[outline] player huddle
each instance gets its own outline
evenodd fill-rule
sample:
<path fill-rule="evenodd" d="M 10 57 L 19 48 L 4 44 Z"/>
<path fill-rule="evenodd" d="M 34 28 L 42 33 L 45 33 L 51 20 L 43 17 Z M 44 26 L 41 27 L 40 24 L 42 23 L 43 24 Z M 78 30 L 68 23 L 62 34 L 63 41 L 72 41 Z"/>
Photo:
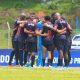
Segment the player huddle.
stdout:
<path fill-rule="evenodd" d="M 63 66 L 63 58 L 64 60 L 64 66 L 69 66 L 70 61 L 71 57 L 70 55 L 71 39 L 71 33 L 72 29 L 68 22 L 62 17 L 60 13 L 52 13 L 51 16 L 45 16 L 40 18 L 36 17 L 34 13 L 31 13 L 30 16 L 26 17 L 27 16 L 23 13 L 22 13 L 19 18 L 16 19 L 14 26 L 12 38 L 12 45 L 13 49 L 10 56 L 9 65 L 13 65 L 11 63 L 14 56 L 15 56 L 16 64 L 16 65 L 25 66 L 23 65 L 34 67 L 35 63 L 35 54 L 37 51 L 38 46 L 38 42 L 39 42 L 37 38 L 38 36 L 41 37 L 42 46 L 42 50 L 43 50 L 41 54 L 42 54 L 42 65 L 43 67 L 47 65 L 45 65 L 45 60 L 46 56 L 45 55 L 47 50 L 48 52 L 48 61 L 47 66 L 50 67 L 52 66 L 54 55 L 55 54 L 54 51 L 56 48 L 58 51 L 58 61 L 57 66 Z M 23 53 L 24 51 L 24 55 Z"/>

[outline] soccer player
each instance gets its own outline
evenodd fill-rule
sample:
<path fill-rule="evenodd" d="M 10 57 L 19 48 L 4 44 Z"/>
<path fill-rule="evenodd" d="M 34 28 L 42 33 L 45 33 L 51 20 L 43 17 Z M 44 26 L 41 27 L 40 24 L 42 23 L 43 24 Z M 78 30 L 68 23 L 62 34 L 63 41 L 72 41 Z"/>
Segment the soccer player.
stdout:
<path fill-rule="evenodd" d="M 54 11 L 51 15 L 51 20 L 50 20 L 53 25 L 54 25 L 56 19 L 55 14 L 55 13 Z"/>
<path fill-rule="evenodd" d="M 24 40 L 24 21 L 26 21 L 26 16 L 25 15 L 21 15 L 19 21 L 18 19 L 17 24 L 19 24 L 18 29 L 17 27 L 17 31 L 14 38 L 15 44 L 16 49 L 17 51 L 16 55 L 18 55 L 19 62 L 22 67 L 23 65 L 23 52 Z"/>
<path fill-rule="evenodd" d="M 51 20 L 50 20 L 54 28 L 54 24 L 56 20 L 55 16 L 55 12 L 54 11 L 51 15 Z M 54 49 L 56 49 L 57 47 L 56 46 L 57 42 L 56 37 L 56 32 L 54 30 L 53 33 L 54 39 L 53 37 Z M 52 62 L 53 64 L 53 59 L 54 55 L 53 54 L 54 54 L 54 50 L 52 51 Z"/>
<path fill-rule="evenodd" d="M 45 54 L 47 50 L 48 52 L 48 62 L 47 66 L 51 67 L 52 65 L 52 64 L 51 60 L 52 62 L 51 58 L 51 54 L 53 50 L 53 37 L 52 30 L 50 28 L 46 27 L 46 24 L 51 25 L 52 25 L 50 21 L 50 17 L 49 16 L 45 16 L 42 21 L 43 23 L 43 28 L 42 33 L 38 34 L 41 36 L 42 36 L 42 45 L 43 51 L 42 58 L 43 66 L 45 66 Z"/>
<path fill-rule="evenodd" d="M 64 60 L 65 66 L 68 66 L 70 62 L 71 58 L 71 56 L 70 51 L 72 42 L 71 37 L 72 29 L 69 23 L 67 21 L 67 34 L 68 46 L 68 60 L 69 58 L 68 63 L 67 63 L 65 59 L 65 54 L 64 56 Z M 63 21 L 64 20 L 66 19 L 62 17 Z"/>
<path fill-rule="evenodd" d="M 36 17 L 36 16 L 35 12 L 32 12 L 30 13 L 30 17 L 33 21 Z"/>
<path fill-rule="evenodd" d="M 35 33 L 36 29 L 36 25 L 35 24 L 30 17 L 28 17 L 28 21 L 25 25 L 24 31 L 28 36 L 26 40 L 27 42 L 26 46 L 27 44 L 27 51 L 30 52 L 31 52 L 31 57 L 30 55 L 31 63 L 31 67 L 33 67 L 35 62 L 35 53 L 37 50 L 37 37 Z"/>
<path fill-rule="evenodd" d="M 38 53 L 38 66 L 41 66 L 42 62 L 42 36 L 39 36 L 38 34 L 37 38 L 38 40 L 37 41 Z M 37 22 L 36 26 L 37 24 L 36 35 L 38 31 L 39 34 L 40 33 L 41 33 L 43 28 L 43 24 L 42 21 L 41 21 Z M 42 19 L 42 18 L 41 17 L 41 19 Z"/>
<path fill-rule="evenodd" d="M 65 56 L 66 63 L 68 63 L 68 41 L 66 37 L 67 32 L 66 31 L 67 24 L 65 20 L 62 19 L 60 14 L 58 13 L 55 14 L 55 15 L 57 19 L 55 22 L 54 26 L 57 30 L 56 29 L 57 33 L 56 35 L 57 41 L 57 48 L 59 53 L 58 62 L 57 66 L 62 66 L 63 62 L 62 64 L 63 60 L 63 53 Z M 58 31 L 60 30 L 64 29 L 63 30 L 65 29 L 65 31 Z"/>
<path fill-rule="evenodd" d="M 68 66 L 69 65 L 71 60 L 71 56 L 70 52 L 72 41 L 71 37 L 72 29 L 69 23 L 67 23 L 67 33 L 68 45 L 68 60 L 69 58 L 68 63 L 68 65 L 65 60 L 65 66 Z"/>
<path fill-rule="evenodd" d="M 68 63 L 68 53 L 67 55 L 68 47 L 68 43 L 67 45 L 68 41 L 66 37 L 67 32 L 66 29 L 67 25 L 66 21 L 62 19 L 60 14 L 58 13 L 56 13 L 55 16 L 57 20 L 55 22 L 54 27 L 52 26 L 48 26 L 48 27 L 57 32 L 56 35 L 57 44 L 56 45 L 59 53 L 58 62 L 57 66 L 62 66 L 63 62 L 62 64 L 63 60 L 63 51 L 65 54 L 65 58 Z"/>
<path fill-rule="evenodd" d="M 10 67 L 12 64 L 13 57 L 15 56 L 16 60 L 16 65 L 18 65 L 18 56 L 16 54 L 15 43 L 14 38 L 17 31 L 18 24 L 16 22 L 15 20 L 15 22 L 13 31 L 12 38 L 12 45 L 13 49 L 10 55 L 9 64 Z"/>

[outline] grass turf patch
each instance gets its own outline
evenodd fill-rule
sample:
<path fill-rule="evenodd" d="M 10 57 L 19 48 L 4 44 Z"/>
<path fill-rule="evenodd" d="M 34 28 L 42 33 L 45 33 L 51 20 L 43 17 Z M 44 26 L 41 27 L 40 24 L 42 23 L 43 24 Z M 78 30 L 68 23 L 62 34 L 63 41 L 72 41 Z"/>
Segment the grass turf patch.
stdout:
<path fill-rule="evenodd" d="M 61 69 L 61 70 L 57 68 L 33 68 L 19 67 L 0 67 L 0 80 L 80 80 L 80 68 L 75 68 Z"/>

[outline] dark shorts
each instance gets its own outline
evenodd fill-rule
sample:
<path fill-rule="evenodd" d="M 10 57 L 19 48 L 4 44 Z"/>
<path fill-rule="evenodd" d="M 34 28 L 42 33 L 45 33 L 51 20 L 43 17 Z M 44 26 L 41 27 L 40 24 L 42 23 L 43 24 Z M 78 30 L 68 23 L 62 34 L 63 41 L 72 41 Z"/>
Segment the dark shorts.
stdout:
<path fill-rule="evenodd" d="M 37 52 L 37 43 L 35 43 L 27 42 L 26 47 L 27 51 L 30 52 Z"/>
<path fill-rule="evenodd" d="M 53 51 L 54 49 L 54 45 L 53 40 L 49 41 L 42 40 L 42 45 L 49 51 Z"/>
<path fill-rule="evenodd" d="M 58 40 L 57 44 L 57 48 L 58 50 L 62 50 L 64 53 L 68 52 L 68 46 L 69 48 L 68 41 L 66 40 Z"/>
<path fill-rule="evenodd" d="M 68 46 L 69 44 L 68 49 L 70 50 L 71 49 L 72 41 L 71 36 L 68 36 Z"/>
<path fill-rule="evenodd" d="M 57 48 L 57 40 L 59 40 L 55 37 L 53 40 L 54 47 Z"/>
<path fill-rule="evenodd" d="M 15 47 L 15 43 L 13 37 L 12 39 L 12 48 L 14 48 Z"/>
<path fill-rule="evenodd" d="M 50 44 L 46 45 L 47 44 L 41 44 L 49 51 L 53 51 L 54 49 L 54 45 L 52 44 L 48 45 Z"/>
<path fill-rule="evenodd" d="M 26 44 L 27 46 L 26 40 L 24 40 L 23 45 L 23 49 L 26 50 Z"/>
<path fill-rule="evenodd" d="M 24 41 L 22 40 L 18 41 L 20 40 L 14 40 L 13 38 L 12 43 L 12 45 L 14 49 L 23 49 L 24 47 Z"/>

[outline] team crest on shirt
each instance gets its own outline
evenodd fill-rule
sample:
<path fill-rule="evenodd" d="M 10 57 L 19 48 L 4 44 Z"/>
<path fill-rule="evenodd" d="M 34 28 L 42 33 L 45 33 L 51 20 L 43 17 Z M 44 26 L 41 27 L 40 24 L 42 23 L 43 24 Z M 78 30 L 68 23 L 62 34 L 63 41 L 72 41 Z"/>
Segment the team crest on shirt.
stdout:
<path fill-rule="evenodd" d="M 60 20 L 60 23 L 67 23 L 63 20 Z"/>
<path fill-rule="evenodd" d="M 28 26 L 36 26 L 32 23 L 28 23 Z"/>

